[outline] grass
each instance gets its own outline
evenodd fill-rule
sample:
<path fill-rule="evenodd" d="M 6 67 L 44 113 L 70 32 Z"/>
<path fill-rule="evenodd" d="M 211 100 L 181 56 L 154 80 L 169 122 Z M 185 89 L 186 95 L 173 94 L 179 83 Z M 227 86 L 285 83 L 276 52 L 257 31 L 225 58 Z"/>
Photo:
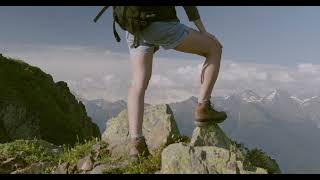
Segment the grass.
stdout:
<path fill-rule="evenodd" d="M 164 147 L 161 147 L 155 151 L 154 155 L 147 157 L 140 157 L 140 161 L 138 162 L 132 162 L 130 163 L 126 166 L 117 168 L 113 168 L 110 166 L 111 168 L 108 168 L 103 171 L 104 174 L 153 174 L 161 169 L 161 153 Z M 119 161 L 127 161 L 130 159 L 126 158 L 124 158 Z M 110 164 L 115 163 L 116 163 L 115 160 L 109 162 Z"/>
<path fill-rule="evenodd" d="M 141 157 L 139 162 L 131 163 L 124 167 L 118 168 L 113 168 L 107 169 L 102 173 L 107 174 L 153 174 L 160 170 L 161 168 L 161 154 L 164 148 L 168 146 L 169 145 L 164 145 L 155 150 L 153 155 L 146 158 L 147 157 Z M 186 143 L 190 143 L 190 138 L 187 136 L 182 136 L 177 138 L 176 138 L 173 143 L 177 143 L 181 142 Z M 127 159 L 122 159 L 122 161 L 129 160 Z"/>
<path fill-rule="evenodd" d="M 249 150 L 247 154 L 246 155 L 246 160 L 253 166 L 263 168 L 267 170 L 269 174 L 279 174 L 281 173 L 280 169 L 278 165 L 274 159 L 272 159 L 268 156 L 260 149 L 254 148 L 256 149 Z"/>
<path fill-rule="evenodd" d="M 30 164 L 43 161 L 47 161 L 55 163 L 59 162 L 58 161 L 57 155 L 55 153 L 48 151 L 48 150 L 43 144 L 39 143 L 33 143 L 33 141 L 19 140 L 17 140 L 11 143 L 1 144 L 0 145 L 0 152 L 1 156 L 8 157 L 23 159 L 26 163 Z"/>
<path fill-rule="evenodd" d="M 282 172 L 281 171 L 276 161 L 273 159 L 260 149 L 256 148 L 252 149 L 249 149 L 242 144 L 243 143 L 238 143 L 235 141 L 232 142 L 237 149 L 241 149 L 244 150 L 243 164 L 245 169 L 249 170 L 255 167 L 259 167 L 265 169 L 266 169 L 269 174 L 279 174 Z"/>
<path fill-rule="evenodd" d="M 91 150 L 93 145 L 98 143 L 100 142 L 97 138 L 87 141 L 86 139 L 84 143 L 76 143 L 74 147 L 66 145 L 63 146 L 64 152 L 61 156 L 59 160 L 61 164 L 61 162 L 67 162 L 71 164 L 73 164 L 77 162 L 80 159 L 90 154 L 91 154 Z"/>
<path fill-rule="evenodd" d="M 163 146 L 154 151 L 153 155 L 146 158 L 141 158 L 140 162 L 132 163 L 124 163 L 130 159 L 125 157 L 118 159 L 111 158 L 107 150 L 107 144 L 102 141 L 98 137 L 90 140 L 87 140 L 83 143 L 79 141 L 73 146 L 70 145 L 56 146 L 41 140 L 17 140 L 13 142 L 4 144 L 0 144 L 0 157 L 17 158 L 24 160 L 29 165 L 39 162 L 51 162 L 52 165 L 46 168 L 43 173 L 46 174 L 51 174 L 60 163 L 68 163 L 71 165 L 75 165 L 78 161 L 80 159 L 88 155 L 95 156 L 94 152 L 92 149 L 93 145 L 100 145 L 100 154 L 95 158 L 95 162 L 99 161 L 103 164 L 107 164 L 109 166 L 102 172 L 105 174 L 153 174 L 161 170 L 161 154 L 163 150 L 167 145 L 163 145 Z M 268 173 L 274 174 L 275 173 L 281 173 L 276 162 L 268 156 L 262 151 L 258 149 L 249 150 L 246 148 L 245 160 L 244 161 L 244 166 L 248 168 L 253 167 L 259 167 L 267 169 Z M 190 140 L 187 136 L 183 136 L 177 139 L 172 143 L 177 143 L 181 142 L 189 144 Z M 239 148 L 245 148 L 242 144 L 234 144 Z M 58 152 L 53 152 L 52 149 L 58 149 Z M 78 171 L 73 173 L 79 173 Z"/>
<path fill-rule="evenodd" d="M 12 158 L 16 158 L 21 159 L 29 165 L 40 162 L 51 162 L 52 166 L 48 167 L 43 173 L 52 173 L 55 169 L 55 167 L 61 163 L 66 162 L 70 164 L 76 164 L 78 160 L 92 153 L 92 146 L 99 143 L 103 147 L 103 151 L 106 147 L 106 144 L 101 141 L 97 138 L 93 138 L 95 139 L 85 141 L 85 143 L 78 142 L 75 146 L 66 145 L 60 146 L 55 146 L 51 144 L 44 141 L 33 139 L 35 140 L 17 140 L 10 143 L 0 144 L 0 157 Z M 97 161 L 105 162 L 109 161 L 110 158 L 107 153 L 102 153 L 98 156 Z M 52 149 L 59 149 L 59 153 L 53 152 Z"/>

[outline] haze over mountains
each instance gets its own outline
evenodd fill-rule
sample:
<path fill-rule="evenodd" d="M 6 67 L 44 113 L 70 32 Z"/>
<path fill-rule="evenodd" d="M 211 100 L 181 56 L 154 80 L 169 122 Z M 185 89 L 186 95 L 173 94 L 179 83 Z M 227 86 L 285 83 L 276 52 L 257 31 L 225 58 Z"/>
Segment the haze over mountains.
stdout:
<path fill-rule="evenodd" d="M 317 153 L 320 152 L 320 145 L 318 141 L 320 137 L 320 129 L 318 128 L 320 123 L 320 113 L 317 111 L 320 104 L 320 96 L 313 96 L 302 98 L 296 97 L 281 89 L 276 89 L 263 97 L 251 90 L 246 90 L 239 93 L 224 97 L 213 97 L 212 101 L 217 109 L 226 111 L 228 114 L 228 118 L 221 126 L 228 136 L 240 142 L 245 144 L 250 148 L 258 147 L 263 149 L 274 158 L 277 160 L 283 172 L 292 173 L 311 173 L 320 172 L 320 158 Z M 84 101 L 88 114 L 93 120 L 99 126 L 100 130 L 104 130 L 106 121 L 121 111 L 126 108 L 126 102 L 121 100 L 113 102 L 109 102 L 105 100 L 94 100 L 92 101 Z M 193 130 L 195 126 L 193 122 L 193 111 L 198 99 L 193 96 L 186 100 L 169 104 L 173 111 L 181 134 L 191 136 Z"/>

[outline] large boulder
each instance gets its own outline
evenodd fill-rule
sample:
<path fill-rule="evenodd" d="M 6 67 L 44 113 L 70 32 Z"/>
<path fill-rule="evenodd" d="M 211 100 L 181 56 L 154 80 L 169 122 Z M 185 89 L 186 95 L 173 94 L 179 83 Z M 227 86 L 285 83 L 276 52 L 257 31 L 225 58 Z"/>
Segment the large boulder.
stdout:
<path fill-rule="evenodd" d="M 165 146 L 173 142 L 181 136 L 178 129 L 172 112 L 170 108 L 167 104 L 159 104 L 145 107 L 144 111 L 143 124 L 143 133 L 145 136 L 148 147 L 152 154 L 156 149 L 157 149 Z M 111 119 L 107 121 L 107 127 L 106 131 L 102 134 L 102 140 L 109 144 L 109 150 L 112 156 L 126 156 L 129 151 L 129 145 L 130 137 L 128 129 L 128 113 L 127 109 L 119 113 L 118 116 Z"/>
<path fill-rule="evenodd" d="M 217 124 L 212 124 L 212 125 L 204 127 L 197 127 L 194 129 L 190 144 L 190 145 L 195 146 L 215 146 L 223 148 L 229 149 L 231 144 L 231 141 L 223 131 Z"/>
<path fill-rule="evenodd" d="M 171 174 L 183 174 L 187 173 L 196 174 L 256 174 L 277 173 L 281 172 L 276 162 L 264 153 L 256 150 L 251 151 L 242 145 L 240 145 L 228 138 L 217 124 L 212 124 L 208 126 L 200 128 L 198 127 L 194 129 L 192 138 L 190 144 L 180 143 L 171 144 L 162 151 L 161 158 L 161 171 L 158 173 Z"/>
<path fill-rule="evenodd" d="M 226 149 L 214 146 L 199 146 L 197 147 L 186 145 L 182 143 L 176 143 L 168 146 L 162 153 L 162 157 L 161 162 L 162 162 L 161 173 L 170 174 L 222 174 L 253 173 L 262 173 L 266 174 L 268 172 L 261 168 L 256 168 L 250 171 L 244 169 L 241 161 L 238 160 L 236 154 Z"/>
<path fill-rule="evenodd" d="M 98 128 L 87 115 L 84 105 L 76 99 L 69 89 L 65 82 L 54 82 L 53 78 L 36 67 L 31 66 L 19 60 L 10 59 L 4 57 L 0 57 L 0 143 L 12 141 L 16 139 L 42 139 L 58 145 L 65 144 L 72 144 L 96 137 L 100 137 L 100 133 Z"/>

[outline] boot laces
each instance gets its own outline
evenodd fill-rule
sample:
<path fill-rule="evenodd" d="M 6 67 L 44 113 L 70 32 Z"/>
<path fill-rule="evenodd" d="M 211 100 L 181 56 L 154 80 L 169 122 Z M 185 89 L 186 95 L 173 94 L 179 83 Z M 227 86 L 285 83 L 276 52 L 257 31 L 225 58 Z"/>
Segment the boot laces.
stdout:
<path fill-rule="evenodd" d="M 216 112 L 218 112 L 214 109 L 214 105 L 212 104 L 210 100 L 207 100 L 207 103 L 206 101 L 208 109 L 213 111 Z"/>

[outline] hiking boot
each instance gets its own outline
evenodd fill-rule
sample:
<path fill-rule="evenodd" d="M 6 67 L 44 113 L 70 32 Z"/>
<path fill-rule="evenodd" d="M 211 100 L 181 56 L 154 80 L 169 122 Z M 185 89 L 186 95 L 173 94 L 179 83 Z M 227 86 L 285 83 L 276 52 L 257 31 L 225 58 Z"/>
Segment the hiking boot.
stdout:
<path fill-rule="evenodd" d="M 210 101 L 211 100 L 208 100 L 202 103 L 198 103 L 195 109 L 195 124 L 200 127 L 204 126 L 210 123 L 220 123 L 224 121 L 227 117 L 227 115 L 226 113 L 222 111 L 220 112 L 216 111 Z"/>
<path fill-rule="evenodd" d="M 131 162 L 138 162 L 140 159 L 140 157 L 148 157 L 150 154 L 144 137 L 142 137 L 140 138 L 132 139 L 130 143 L 130 156 Z"/>

